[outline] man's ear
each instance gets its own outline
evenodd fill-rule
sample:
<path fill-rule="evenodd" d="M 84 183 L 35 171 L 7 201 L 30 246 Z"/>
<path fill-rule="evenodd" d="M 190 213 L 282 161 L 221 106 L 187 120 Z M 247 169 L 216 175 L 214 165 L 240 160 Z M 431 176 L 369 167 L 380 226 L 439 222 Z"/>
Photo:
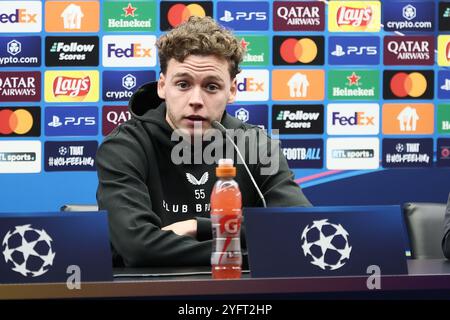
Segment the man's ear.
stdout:
<path fill-rule="evenodd" d="M 160 73 L 160 77 L 158 81 L 157 90 L 158 95 L 161 99 L 165 99 L 165 77 L 163 73 Z"/>
<path fill-rule="evenodd" d="M 227 104 L 233 103 L 235 100 L 237 92 L 237 82 L 236 78 L 234 78 L 231 84 L 230 89 L 230 93 L 229 97 L 227 101 Z"/>

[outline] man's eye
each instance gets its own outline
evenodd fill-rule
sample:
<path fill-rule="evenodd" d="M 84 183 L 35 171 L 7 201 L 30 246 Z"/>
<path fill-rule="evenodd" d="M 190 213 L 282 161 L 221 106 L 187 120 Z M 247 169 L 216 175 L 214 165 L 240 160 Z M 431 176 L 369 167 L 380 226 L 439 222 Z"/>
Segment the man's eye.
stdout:
<path fill-rule="evenodd" d="M 189 87 L 189 84 L 186 82 L 179 82 L 175 85 L 181 89 L 185 89 Z"/>
<path fill-rule="evenodd" d="M 220 87 L 214 84 L 210 84 L 208 85 L 207 86 L 207 90 L 210 91 L 217 91 L 219 88 Z"/>

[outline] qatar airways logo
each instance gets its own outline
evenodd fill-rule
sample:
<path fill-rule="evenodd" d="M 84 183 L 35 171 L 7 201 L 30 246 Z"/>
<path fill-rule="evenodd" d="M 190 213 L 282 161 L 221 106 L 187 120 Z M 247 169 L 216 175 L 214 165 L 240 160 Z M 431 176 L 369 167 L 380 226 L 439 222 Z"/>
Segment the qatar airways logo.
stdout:
<path fill-rule="evenodd" d="M 337 14 L 337 22 L 338 26 L 350 25 L 356 27 L 363 27 L 368 26 L 371 21 L 373 16 L 373 12 L 371 7 L 362 8 L 358 8 L 343 6 L 338 9 Z"/>
<path fill-rule="evenodd" d="M 59 96 L 63 96 L 76 97 L 85 96 L 88 94 L 91 87 L 91 81 L 89 76 L 82 78 L 75 78 L 63 76 L 59 76 L 54 79 L 53 84 L 53 92 L 55 97 Z"/>

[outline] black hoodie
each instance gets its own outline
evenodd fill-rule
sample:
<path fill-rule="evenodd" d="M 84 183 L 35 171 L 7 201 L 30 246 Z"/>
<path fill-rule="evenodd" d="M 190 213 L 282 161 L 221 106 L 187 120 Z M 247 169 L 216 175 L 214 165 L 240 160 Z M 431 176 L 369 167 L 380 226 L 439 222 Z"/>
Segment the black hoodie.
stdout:
<path fill-rule="evenodd" d="M 97 153 L 97 164 L 99 183 L 97 194 L 97 201 L 100 209 L 108 211 L 109 217 L 110 234 L 116 266 L 123 265 L 133 267 L 156 266 L 183 266 L 210 265 L 211 247 L 211 223 L 209 217 L 209 203 L 211 190 L 216 180 L 215 173 L 216 164 L 174 164 L 171 158 L 172 149 L 180 142 L 170 140 L 173 130 L 165 120 L 166 105 L 156 94 L 156 83 L 149 83 L 140 88 L 131 98 L 129 105 L 132 118 L 115 129 L 102 143 Z M 300 188 L 293 180 L 293 174 L 289 169 L 278 145 L 275 151 L 280 155 L 279 170 L 271 175 L 261 175 L 262 166 L 260 162 L 248 165 L 267 202 L 267 206 L 310 206 L 309 202 L 304 196 Z M 256 190 L 243 166 L 238 161 L 236 180 L 240 187 L 244 207 L 262 206 Z M 164 231 L 160 229 L 175 222 L 195 218 L 198 226 L 196 239 L 188 236 L 180 236 L 171 231 Z M 261 129 L 244 123 L 225 113 L 220 122 L 228 129 L 239 129 L 254 133 L 267 138 Z M 270 148 L 267 139 L 259 139 L 264 142 L 246 144 L 245 158 L 249 159 L 249 152 L 258 152 L 257 148 Z"/>

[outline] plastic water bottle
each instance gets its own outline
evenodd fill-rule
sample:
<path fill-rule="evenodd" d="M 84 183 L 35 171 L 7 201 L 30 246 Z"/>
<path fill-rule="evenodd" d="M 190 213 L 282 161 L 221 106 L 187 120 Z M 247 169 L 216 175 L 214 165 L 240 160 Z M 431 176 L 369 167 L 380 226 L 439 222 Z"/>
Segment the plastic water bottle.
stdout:
<path fill-rule="evenodd" d="M 216 171 L 216 175 L 218 179 L 214 186 L 211 196 L 211 215 L 213 239 L 213 244 L 211 260 L 213 279 L 235 279 L 241 277 L 242 255 L 240 241 L 240 232 L 242 216 L 242 202 L 241 193 L 238 184 L 234 179 L 236 175 L 236 170 L 231 159 L 220 159 Z"/>

